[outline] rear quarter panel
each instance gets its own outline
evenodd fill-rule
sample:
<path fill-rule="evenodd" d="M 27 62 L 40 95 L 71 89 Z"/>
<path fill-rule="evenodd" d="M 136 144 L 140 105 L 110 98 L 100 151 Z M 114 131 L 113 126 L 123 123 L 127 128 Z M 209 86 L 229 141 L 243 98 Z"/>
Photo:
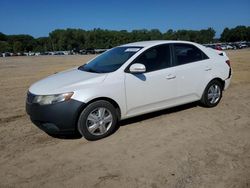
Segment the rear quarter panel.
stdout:
<path fill-rule="evenodd" d="M 203 93 L 208 83 L 212 80 L 216 78 L 219 78 L 224 81 L 228 79 L 230 68 L 227 64 L 226 61 L 229 60 L 225 52 L 213 50 L 214 49 L 205 48 L 203 51 L 207 54 L 210 59 L 211 60 L 209 60 L 211 64 L 210 64 L 212 69 L 210 72 L 210 73 L 206 79 L 205 85 L 203 87 L 200 92 Z M 224 55 L 219 55 L 219 54 L 223 54 Z"/>

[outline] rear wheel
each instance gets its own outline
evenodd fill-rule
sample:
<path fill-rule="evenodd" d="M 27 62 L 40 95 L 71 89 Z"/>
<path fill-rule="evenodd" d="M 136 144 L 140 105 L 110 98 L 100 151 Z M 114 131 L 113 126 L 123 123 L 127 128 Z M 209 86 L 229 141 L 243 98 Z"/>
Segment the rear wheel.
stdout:
<path fill-rule="evenodd" d="M 82 136 L 83 136 L 88 140 L 97 140 L 105 137 L 113 133 L 115 130 L 117 122 L 117 115 L 116 110 L 113 105 L 106 101 L 102 100 L 98 101 L 96 101 L 88 105 L 81 113 L 79 118 L 77 128 L 78 126 L 78 130 Z"/>
<path fill-rule="evenodd" d="M 201 104 L 206 107 L 213 107 L 217 105 L 220 101 L 222 97 L 222 83 L 218 80 L 212 80 L 207 86 L 204 92 L 201 100 Z"/>

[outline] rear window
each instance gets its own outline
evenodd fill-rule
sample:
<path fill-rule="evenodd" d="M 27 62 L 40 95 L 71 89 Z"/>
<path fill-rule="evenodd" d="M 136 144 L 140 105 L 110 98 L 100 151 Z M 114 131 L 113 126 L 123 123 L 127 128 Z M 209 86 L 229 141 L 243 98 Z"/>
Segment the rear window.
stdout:
<path fill-rule="evenodd" d="M 203 60 L 208 59 L 207 55 L 203 53 L 200 49 L 193 45 L 187 44 L 174 44 L 175 62 L 176 65 L 180 65 L 188 63 L 195 62 Z"/>

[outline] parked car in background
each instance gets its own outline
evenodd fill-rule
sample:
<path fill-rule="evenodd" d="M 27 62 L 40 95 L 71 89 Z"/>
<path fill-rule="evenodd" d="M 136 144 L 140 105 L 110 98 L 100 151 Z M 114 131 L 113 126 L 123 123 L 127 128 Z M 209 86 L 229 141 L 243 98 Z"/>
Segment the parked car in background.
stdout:
<path fill-rule="evenodd" d="M 221 50 L 227 50 L 227 46 L 225 45 L 221 45 L 220 48 L 221 46 Z"/>
<path fill-rule="evenodd" d="M 20 56 L 24 56 L 25 54 L 21 52 L 18 52 L 17 55 Z"/>
<path fill-rule="evenodd" d="M 79 54 L 84 55 L 88 54 L 86 53 L 88 52 L 84 49 L 83 49 L 79 51 Z"/>
<path fill-rule="evenodd" d="M 10 53 L 10 56 L 18 56 L 18 54 L 16 53 Z"/>
<path fill-rule="evenodd" d="M 249 47 L 244 43 L 240 43 L 240 45 L 239 43 L 240 49 Z"/>
<path fill-rule="evenodd" d="M 95 50 L 95 54 L 99 54 L 104 52 L 108 50 L 109 49 L 95 49 L 94 52 Z"/>
<path fill-rule="evenodd" d="M 65 55 L 65 53 L 61 51 L 57 51 L 59 52 L 54 52 L 54 55 Z"/>
<path fill-rule="evenodd" d="M 222 49 L 220 45 L 215 45 L 215 49 L 218 50 L 220 50 L 221 52 Z"/>
<path fill-rule="evenodd" d="M 101 50 L 97 50 L 93 48 L 86 48 L 88 49 L 83 49 L 79 51 L 79 54 L 83 55 L 92 54 L 96 54 L 101 53 L 105 50 L 99 49 Z"/>
<path fill-rule="evenodd" d="M 3 57 L 7 57 L 11 56 L 11 53 L 9 52 L 6 52 L 2 53 L 2 55 Z"/>
<path fill-rule="evenodd" d="M 229 86 L 231 78 L 231 71 L 230 62 L 225 52 L 219 53 L 215 50 L 203 46 L 196 43 L 181 41 L 146 41 L 127 44 L 110 49 L 82 66 L 58 73 L 39 81 L 31 86 L 28 91 L 26 103 L 26 110 L 34 124 L 49 134 L 56 134 L 66 132 L 78 132 L 89 140 L 95 140 L 103 138 L 111 134 L 116 130 L 118 121 L 124 119 L 159 110 L 192 102 L 199 101 L 204 107 L 214 107 L 221 101 L 222 93 Z"/>
<path fill-rule="evenodd" d="M 87 48 L 86 50 L 86 54 L 95 54 L 95 49 L 93 48 Z"/>
<path fill-rule="evenodd" d="M 226 49 L 227 49 L 229 50 L 234 49 L 234 47 L 230 45 L 226 45 Z"/>
<path fill-rule="evenodd" d="M 41 52 L 40 55 L 49 55 L 49 52 Z"/>
<path fill-rule="evenodd" d="M 234 50 L 239 49 L 239 47 L 234 43 L 230 43 L 228 44 L 232 46 Z"/>
<path fill-rule="evenodd" d="M 31 52 L 31 50 L 28 54 L 28 56 L 35 56 L 35 52 Z"/>
<path fill-rule="evenodd" d="M 222 50 L 221 46 L 216 44 L 210 44 L 205 46 L 216 50 Z"/>

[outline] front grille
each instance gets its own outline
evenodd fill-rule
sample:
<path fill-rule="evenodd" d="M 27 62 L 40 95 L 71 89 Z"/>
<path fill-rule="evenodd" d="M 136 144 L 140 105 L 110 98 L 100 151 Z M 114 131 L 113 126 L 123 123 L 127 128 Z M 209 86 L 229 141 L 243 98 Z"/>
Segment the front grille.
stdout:
<path fill-rule="evenodd" d="M 27 99 L 26 99 L 28 103 L 32 103 L 35 97 L 35 95 L 29 92 L 27 94 Z"/>

